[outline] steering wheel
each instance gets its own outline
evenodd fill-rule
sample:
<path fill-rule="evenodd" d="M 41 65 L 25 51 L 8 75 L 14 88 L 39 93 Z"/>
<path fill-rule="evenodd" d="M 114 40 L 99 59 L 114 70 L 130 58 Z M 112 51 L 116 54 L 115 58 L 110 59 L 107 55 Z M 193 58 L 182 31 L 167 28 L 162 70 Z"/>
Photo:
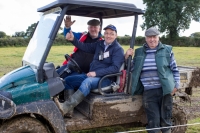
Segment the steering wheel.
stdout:
<path fill-rule="evenodd" d="M 67 60 L 71 62 L 69 62 L 68 61 L 69 67 L 72 67 L 73 70 L 79 73 L 82 73 L 82 70 L 81 69 L 75 60 L 71 58 L 72 57 L 67 54 L 65 54 L 66 61 Z M 72 63 L 73 64 L 69 64 L 69 63 Z"/>

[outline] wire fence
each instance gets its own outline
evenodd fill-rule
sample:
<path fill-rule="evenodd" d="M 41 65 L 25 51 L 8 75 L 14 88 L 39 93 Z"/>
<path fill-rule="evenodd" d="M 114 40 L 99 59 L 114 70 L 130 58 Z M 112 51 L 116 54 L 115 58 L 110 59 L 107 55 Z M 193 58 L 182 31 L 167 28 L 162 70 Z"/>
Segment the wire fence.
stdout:
<path fill-rule="evenodd" d="M 177 125 L 173 126 L 162 127 L 156 128 L 146 129 L 136 130 L 130 131 L 116 132 L 117 133 L 137 133 L 147 131 L 156 130 L 161 129 L 170 128 L 183 127 L 196 125 L 200 125 L 200 123 L 194 123 L 192 124 Z"/>

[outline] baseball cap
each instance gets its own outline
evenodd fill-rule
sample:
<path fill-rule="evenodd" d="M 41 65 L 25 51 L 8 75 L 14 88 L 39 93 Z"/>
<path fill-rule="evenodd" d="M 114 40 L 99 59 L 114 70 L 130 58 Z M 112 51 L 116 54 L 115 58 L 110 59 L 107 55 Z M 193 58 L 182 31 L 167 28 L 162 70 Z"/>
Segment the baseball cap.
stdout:
<path fill-rule="evenodd" d="M 117 30 L 115 26 L 110 24 L 106 26 L 103 30 L 110 29 L 116 32 L 117 34 Z"/>

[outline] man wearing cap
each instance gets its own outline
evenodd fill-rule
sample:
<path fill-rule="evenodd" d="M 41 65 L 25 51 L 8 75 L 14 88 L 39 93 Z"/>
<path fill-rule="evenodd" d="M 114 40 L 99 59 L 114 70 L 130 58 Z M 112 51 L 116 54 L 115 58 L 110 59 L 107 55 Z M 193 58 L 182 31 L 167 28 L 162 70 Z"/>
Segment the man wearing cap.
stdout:
<path fill-rule="evenodd" d="M 88 33 L 77 32 L 73 32 L 74 36 L 80 41 L 86 43 L 90 43 L 95 42 L 99 40 L 102 40 L 102 36 L 100 32 L 100 21 L 96 19 L 92 19 L 88 21 Z M 94 54 L 88 53 L 76 47 L 74 47 L 73 53 L 70 55 L 72 59 L 74 59 L 79 66 L 82 71 L 82 72 L 87 73 L 89 70 L 90 63 L 92 62 Z M 70 61 L 68 62 L 66 59 L 63 63 L 63 67 L 62 65 L 58 70 L 57 68 L 58 75 L 59 73 L 62 78 L 65 78 L 66 76 L 78 74 L 78 73 L 72 70 L 70 70 L 71 74 L 63 72 L 66 68 L 67 66 L 69 69 Z M 71 16 L 66 16 L 66 18 L 64 20 L 65 25 L 64 30 L 64 37 L 71 29 L 71 24 L 72 26 L 75 21 L 71 21 Z M 60 93 L 59 98 L 60 101 L 64 101 L 63 95 L 68 95 L 67 98 L 75 92 L 72 90 L 67 90 L 67 91 Z"/>
<path fill-rule="evenodd" d="M 90 43 L 95 42 L 99 40 L 102 40 L 102 36 L 100 32 L 100 21 L 95 19 L 91 19 L 93 20 L 89 20 L 87 24 L 88 24 L 88 33 L 77 32 L 73 32 L 74 36 L 80 41 L 86 43 Z M 92 61 L 94 55 L 90 53 L 85 52 L 75 47 L 72 54 L 70 55 L 77 63 L 83 72 L 88 72 L 89 70 L 89 66 Z M 75 19 L 72 23 L 71 18 L 71 16 L 66 16 L 66 19 L 64 19 L 65 24 L 64 31 L 64 36 L 71 30 L 71 26 L 75 21 Z M 66 59 L 63 63 L 63 65 L 66 65 L 68 61 Z M 56 72 L 60 73 L 63 69 L 64 67 L 63 67 Z M 63 77 L 65 77 L 64 75 Z"/>
<path fill-rule="evenodd" d="M 163 44 L 159 41 L 159 31 L 154 27 L 150 27 L 152 28 L 147 29 L 145 33 L 145 37 L 146 43 L 141 47 L 135 50 L 135 54 L 133 59 L 132 86 L 132 95 L 143 94 L 143 104 L 147 117 L 148 122 L 147 129 L 164 127 L 171 126 L 172 111 L 173 101 L 172 97 L 175 93 L 179 87 L 180 81 L 180 76 L 174 56 L 174 54 L 172 51 L 172 46 L 167 45 Z M 149 130 L 148 133 L 157 133 L 161 131 L 164 133 L 171 133 L 171 128 L 161 128 L 163 129 Z M 133 49 L 128 49 L 125 55 L 126 60 L 131 54 L 132 56 L 134 53 Z"/>
<path fill-rule="evenodd" d="M 119 72 L 121 66 L 124 61 L 124 53 L 123 49 L 116 39 L 117 37 L 117 30 L 115 26 L 113 25 L 109 25 L 104 28 L 105 32 L 104 33 L 105 40 L 98 41 L 94 43 L 83 43 L 77 40 L 71 31 L 66 35 L 66 39 L 72 42 L 73 45 L 82 50 L 86 52 L 94 54 L 94 57 L 92 62 L 90 66 L 90 69 L 88 73 L 84 73 L 77 75 L 67 76 L 65 79 L 65 88 L 66 90 L 70 89 L 73 90 L 78 87 L 78 90 L 66 101 L 62 104 L 61 105 L 64 111 L 63 114 L 67 114 L 65 116 L 71 117 L 73 108 L 79 104 L 90 92 L 91 89 L 97 89 L 98 87 L 98 83 L 101 78 L 102 77 L 106 75 L 115 73 Z M 101 86 L 104 87 L 112 84 L 112 79 L 110 78 L 105 78 L 102 82 Z"/>

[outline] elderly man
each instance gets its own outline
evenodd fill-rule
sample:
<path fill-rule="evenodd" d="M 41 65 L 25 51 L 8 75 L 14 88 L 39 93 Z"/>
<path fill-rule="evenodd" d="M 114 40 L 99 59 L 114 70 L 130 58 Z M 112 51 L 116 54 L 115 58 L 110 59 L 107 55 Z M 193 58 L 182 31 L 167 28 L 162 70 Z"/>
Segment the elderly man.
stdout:
<path fill-rule="evenodd" d="M 100 21 L 95 19 L 91 19 L 93 20 L 89 20 L 87 24 L 88 24 L 88 33 L 80 32 L 73 32 L 75 38 L 82 42 L 87 43 L 91 43 L 95 42 L 99 40 L 102 40 L 102 36 L 100 32 Z M 72 54 L 71 55 L 72 59 L 74 59 L 77 63 L 83 72 L 87 73 L 89 70 L 89 66 L 92 61 L 94 55 L 90 53 L 85 52 L 75 47 Z M 71 18 L 71 16 L 66 16 L 66 19 L 64 19 L 65 24 L 64 31 L 64 36 L 71 30 L 71 26 L 74 24 L 75 20 L 72 23 Z M 63 69 L 64 71 L 65 66 L 64 66 L 63 67 L 56 72 L 60 73 Z M 68 61 L 64 61 L 63 64 L 63 65 L 66 65 Z M 68 76 L 66 75 L 62 76 L 64 77 Z"/>
<path fill-rule="evenodd" d="M 76 39 L 77 39 L 81 42 L 88 43 L 92 43 L 98 41 L 98 40 L 102 40 L 102 36 L 100 32 L 100 21 L 95 19 L 90 19 L 87 24 L 88 26 L 88 33 L 77 32 L 73 32 L 74 35 Z M 88 53 L 82 50 L 75 47 L 72 54 L 70 55 L 72 59 L 74 59 L 77 63 L 82 71 L 82 72 L 87 73 L 89 70 L 90 63 L 92 62 L 94 54 L 90 53 Z M 72 70 L 72 68 L 69 68 L 70 61 L 69 60 L 69 64 L 67 60 L 66 59 L 63 63 L 63 66 L 57 70 L 58 74 L 63 78 L 68 77 L 66 76 L 78 74 L 77 72 Z M 64 32 L 64 36 L 71 30 L 71 26 L 74 24 L 75 20 L 73 21 L 71 21 L 71 16 L 66 16 L 65 20 L 64 18 L 65 25 Z M 72 90 L 67 90 L 64 92 L 60 93 L 59 97 L 59 101 L 62 102 L 67 98 L 75 92 Z M 68 73 L 65 72 L 66 68 L 68 71 Z M 69 69 L 71 70 L 69 72 L 68 68 Z M 64 97 L 64 95 L 68 95 Z"/>
<path fill-rule="evenodd" d="M 135 54 L 133 59 L 132 88 L 132 95 L 139 94 L 143 94 L 143 104 L 147 117 L 148 122 L 147 129 L 163 127 L 171 126 L 171 122 L 173 101 L 172 97 L 179 87 L 180 81 L 180 76 L 172 50 L 172 46 L 167 45 L 163 44 L 159 41 L 159 32 L 154 26 L 145 31 L 145 36 L 146 43 L 141 47 L 135 50 Z M 133 55 L 134 53 L 132 49 L 128 49 L 124 58 L 128 58 L 129 55 Z M 171 133 L 171 128 L 161 128 L 162 133 Z M 157 133 L 161 130 L 157 129 L 155 130 L 149 130 L 148 133 Z"/>
<path fill-rule="evenodd" d="M 102 40 L 102 36 L 100 32 L 100 24 L 101 24 L 99 20 L 95 19 L 92 19 L 87 22 L 88 27 L 88 31 L 87 33 L 83 32 L 73 32 L 75 38 L 82 42 L 87 43 L 91 43 L 95 42 L 99 40 Z M 76 61 L 84 73 L 89 71 L 89 66 L 92 61 L 94 55 L 89 53 L 87 53 L 75 47 L 72 54 L 71 53 L 72 58 Z M 71 18 L 71 16 L 66 16 L 66 19 L 64 19 L 65 24 L 64 31 L 64 36 L 71 30 L 71 26 L 75 21 L 75 19 L 72 23 Z M 65 61 L 64 60 L 63 65 L 67 64 L 67 61 Z"/>
<path fill-rule="evenodd" d="M 105 32 L 104 33 L 105 40 L 102 40 L 95 43 L 83 43 L 77 40 L 74 36 L 72 32 L 68 33 L 66 37 L 66 39 L 70 41 L 78 48 L 86 52 L 88 52 L 94 54 L 94 57 L 92 63 L 91 63 L 89 72 L 77 75 L 67 76 L 65 79 L 66 84 L 65 87 L 66 90 L 73 90 L 78 87 L 78 90 L 66 101 L 62 104 L 64 112 L 68 117 L 72 117 L 72 112 L 73 108 L 79 104 L 90 92 L 91 89 L 95 89 L 98 88 L 98 83 L 101 78 L 102 77 L 106 75 L 119 72 L 119 70 L 121 66 L 124 61 L 124 53 L 123 49 L 117 41 L 116 39 L 117 37 L 117 30 L 115 26 L 113 25 L 109 25 L 104 28 Z M 112 82 L 112 78 L 105 78 L 102 83 L 102 87 L 109 86 Z"/>

